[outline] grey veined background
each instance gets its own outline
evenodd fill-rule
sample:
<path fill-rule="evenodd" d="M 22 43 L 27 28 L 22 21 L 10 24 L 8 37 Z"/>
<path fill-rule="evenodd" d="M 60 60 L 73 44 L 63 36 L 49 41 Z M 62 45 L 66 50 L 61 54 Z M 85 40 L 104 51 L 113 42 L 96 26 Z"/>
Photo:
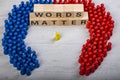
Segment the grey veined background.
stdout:
<path fill-rule="evenodd" d="M 7 19 L 7 13 L 10 12 L 11 9 L 13 4 L 19 5 L 18 4 L 22 1 L 20 0 L 0 0 L 0 80 L 120 80 L 120 34 L 120 1 L 118 0 L 95 0 L 93 1 L 97 4 L 104 3 L 106 7 L 107 11 L 110 11 L 115 21 L 115 26 L 114 30 L 113 35 L 110 40 L 113 44 L 113 47 L 111 51 L 109 53 L 108 51 L 108 56 L 105 58 L 103 62 L 95 72 L 96 73 L 94 73 L 87 77 L 85 76 L 79 76 L 78 74 L 79 70 L 79 66 L 77 62 L 79 56 L 81 51 L 82 46 L 85 42 L 87 38 L 89 38 L 88 32 L 85 26 L 80 26 L 58 27 L 37 27 L 37 26 L 29 28 L 27 37 L 25 40 L 27 46 L 31 46 L 32 48 L 33 49 L 37 51 L 38 55 L 38 59 L 39 59 L 41 63 L 41 67 L 39 69 L 35 69 L 32 73 L 32 75 L 28 77 L 26 76 L 21 76 L 19 72 L 9 63 L 9 59 L 8 56 L 3 55 L 3 50 L 1 44 L 1 40 L 3 36 L 4 28 L 4 20 Z M 53 40 L 54 36 L 56 31 L 59 31 L 61 34 L 61 40 L 57 41 L 57 42 Z"/>

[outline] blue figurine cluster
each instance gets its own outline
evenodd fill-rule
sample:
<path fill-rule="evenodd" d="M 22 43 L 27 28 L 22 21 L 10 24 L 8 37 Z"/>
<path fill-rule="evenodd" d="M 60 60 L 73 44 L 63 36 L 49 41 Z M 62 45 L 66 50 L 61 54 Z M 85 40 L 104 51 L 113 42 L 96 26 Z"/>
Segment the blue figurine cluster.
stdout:
<path fill-rule="evenodd" d="M 10 59 L 10 63 L 20 71 L 21 75 L 25 75 L 26 74 L 27 76 L 31 75 L 31 71 L 35 70 L 34 69 L 39 67 L 40 65 L 38 59 L 37 61 L 37 56 L 36 52 L 31 49 L 31 47 L 26 47 L 24 40 L 26 37 L 29 24 L 29 13 L 32 12 L 33 12 L 33 8 L 34 4 L 53 4 L 52 0 L 47 1 L 47 0 L 44 1 L 40 0 L 30 0 L 26 2 L 23 2 L 23 1 L 18 5 L 20 6 L 13 5 L 13 10 L 12 8 L 11 13 L 8 13 L 8 20 L 3 21 L 5 22 L 5 29 L 4 36 L 2 40 L 2 44 L 4 49 L 4 53 L 5 55 L 9 55 Z"/>

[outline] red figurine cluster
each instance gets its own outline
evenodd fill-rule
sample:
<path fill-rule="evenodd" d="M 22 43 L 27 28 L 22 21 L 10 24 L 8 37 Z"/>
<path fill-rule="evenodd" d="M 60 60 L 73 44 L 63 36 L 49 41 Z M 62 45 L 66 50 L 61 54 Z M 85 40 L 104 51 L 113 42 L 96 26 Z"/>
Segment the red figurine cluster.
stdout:
<path fill-rule="evenodd" d="M 83 46 L 82 48 L 82 52 L 80 56 L 79 57 L 78 61 L 80 64 L 80 70 L 79 74 L 81 75 L 85 75 L 88 76 L 89 74 L 94 72 L 98 67 L 106 56 L 107 55 L 107 51 L 110 51 L 112 47 L 112 43 L 108 41 L 112 35 L 113 30 L 114 26 L 114 22 L 111 17 L 110 12 L 106 12 L 104 4 L 102 4 L 95 6 L 95 3 L 92 2 L 92 0 L 78 0 L 78 2 L 75 0 L 69 0 L 67 3 L 67 0 L 64 0 L 62 3 L 62 0 L 61 0 L 58 2 L 55 0 L 54 0 L 54 4 L 84 4 L 84 10 L 88 12 L 89 16 L 89 19 L 86 26 L 87 30 L 88 29 L 90 37 Z"/>

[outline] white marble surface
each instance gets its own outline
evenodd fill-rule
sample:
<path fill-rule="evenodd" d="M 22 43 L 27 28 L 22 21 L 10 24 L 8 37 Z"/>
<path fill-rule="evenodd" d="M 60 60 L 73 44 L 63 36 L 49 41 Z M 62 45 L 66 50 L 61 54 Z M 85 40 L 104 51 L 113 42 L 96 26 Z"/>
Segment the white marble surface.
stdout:
<path fill-rule="evenodd" d="M 38 52 L 38 59 L 39 59 L 41 63 L 41 67 L 40 68 L 33 71 L 31 76 L 27 77 L 28 76 L 21 76 L 17 70 L 9 63 L 9 59 L 8 56 L 3 55 L 3 50 L 1 44 L 1 40 L 3 36 L 4 28 L 4 21 L 7 17 L 7 13 L 11 10 L 13 4 L 20 4 L 18 3 L 22 0 L 0 0 L 0 80 L 120 80 L 120 61 L 120 32 L 120 10 L 119 12 L 120 6 L 120 1 L 118 0 L 94 0 L 96 4 L 104 3 L 106 7 L 107 11 L 110 11 L 115 21 L 115 26 L 114 30 L 113 35 L 110 40 L 113 44 L 113 47 L 111 51 L 109 53 L 108 51 L 108 56 L 105 58 L 103 62 L 100 66 L 96 71 L 96 72 L 87 77 L 85 76 L 80 76 L 78 75 L 79 69 L 77 61 L 78 57 L 80 54 L 83 43 L 85 43 L 85 40 L 89 37 L 87 29 L 83 26 L 79 26 L 73 27 L 74 26 L 64 27 L 31 27 L 29 28 L 27 37 L 25 41 L 27 45 L 27 46 L 31 46 L 32 48 Z M 60 32 L 62 37 L 61 40 L 57 41 L 57 42 L 53 40 L 54 35 L 56 31 L 59 31 Z"/>

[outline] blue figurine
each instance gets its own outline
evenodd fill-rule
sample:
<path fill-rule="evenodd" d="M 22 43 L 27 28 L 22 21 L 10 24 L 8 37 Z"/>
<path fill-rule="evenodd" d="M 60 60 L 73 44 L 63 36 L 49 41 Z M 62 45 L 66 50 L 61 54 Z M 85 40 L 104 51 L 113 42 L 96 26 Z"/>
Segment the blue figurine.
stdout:
<path fill-rule="evenodd" d="M 25 73 L 28 77 L 29 76 L 31 75 L 31 71 L 40 66 L 39 61 L 37 59 L 37 55 L 35 51 L 32 51 L 31 47 L 27 47 L 27 50 L 26 47 L 24 40 L 26 37 L 29 24 L 29 13 L 32 12 L 33 12 L 33 8 L 34 4 L 53 4 L 52 0 L 30 0 L 26 2 L 23 2 L 23 1 L 18 5 L 20 6 L 13 5 L 13 8 L 9 14 L 8 12 L 8 20 L 6 20 L 4 21 L 5 25 L 5 31 L 4 36 L 2 40 L 2 45 L 4 50 L 4 54 L 10 56 L 10 63 L 20 71 L 21 75 L 25 75 Z"/>

